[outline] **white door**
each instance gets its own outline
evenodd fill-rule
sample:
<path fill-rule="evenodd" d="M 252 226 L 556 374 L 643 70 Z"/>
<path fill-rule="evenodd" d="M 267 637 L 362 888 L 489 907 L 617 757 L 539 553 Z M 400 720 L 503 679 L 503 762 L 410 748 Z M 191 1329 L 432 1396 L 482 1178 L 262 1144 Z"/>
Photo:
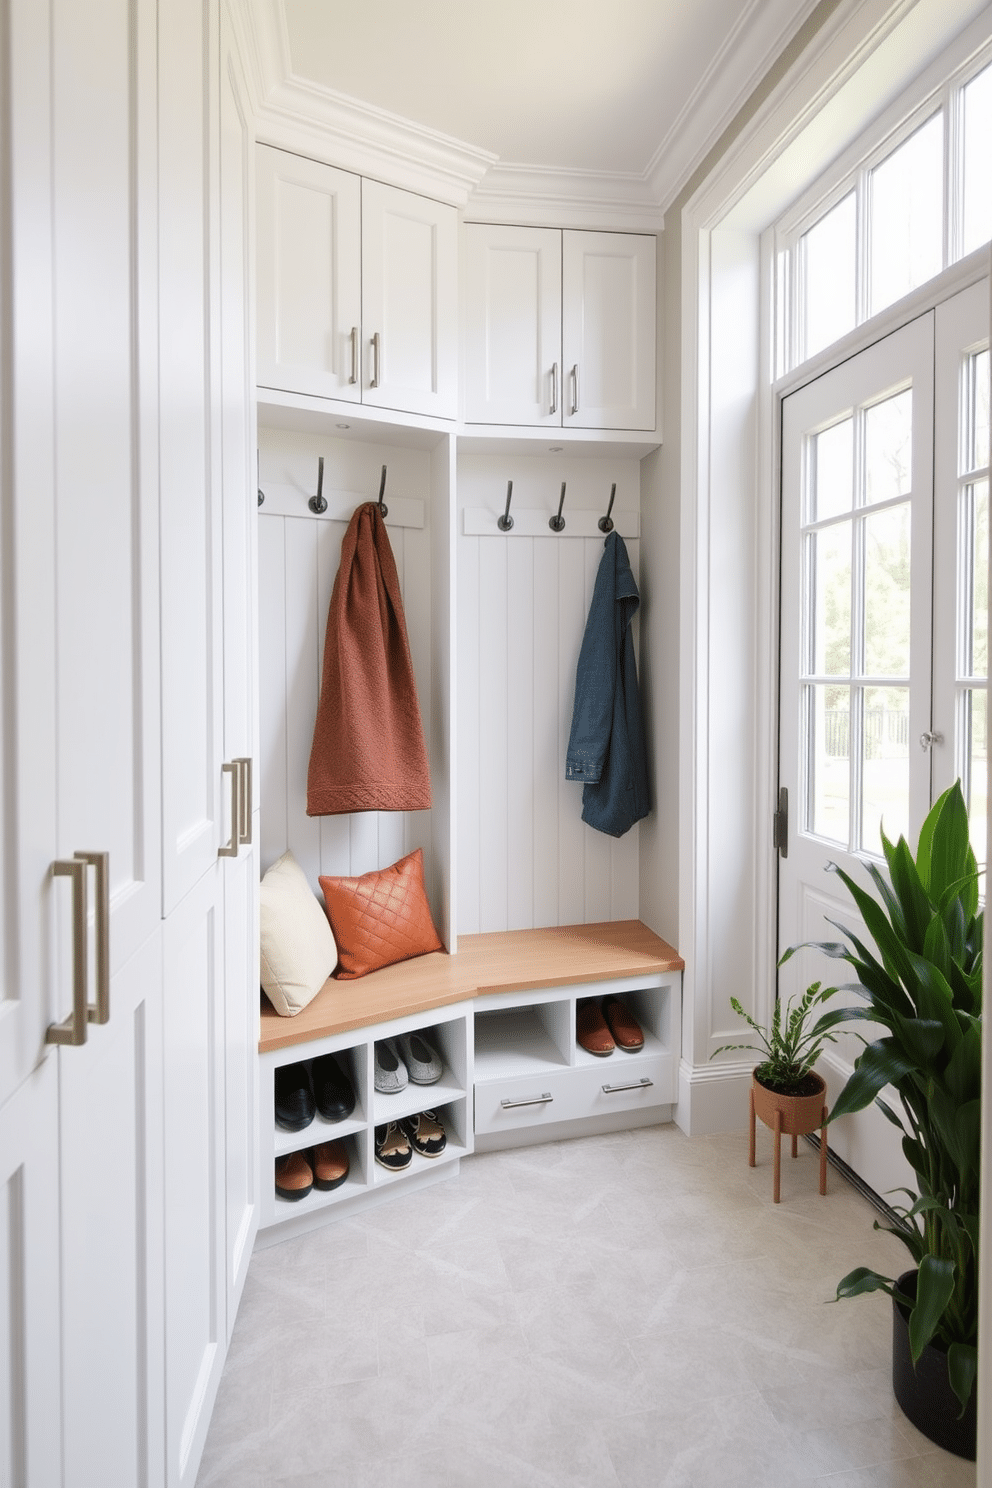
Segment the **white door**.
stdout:
<path fill-rule="evenodd" d="M 788 857 L 780 861 L 780 949 L 803 940 L 837 940 L 830 919 L 861 929 L 845 894 L 836 895 L 825 866 L 832 860 L 867 883 L 857 857 L 880 859 L 879 822 L 893 841 L 902 832 L 915 850 L 920 825 L 933 799 L 960 777 L 969 808 L 973 845 L 980 864 L 986 859 L 989 410 L 988 285 L 984 280 L 785 399 L 783 406 L 780 780 L 790 793 Z M 831 1143 L 876 1192 L 884 1194 L 908 1178 L 897 1134 L 873 1107 L 832 1127 Z M 780 992 L 787 996 L 817 977 L 843 981 L 842 965 L 805 950 L 782 970 Z M 832 1100 L 840 1091 L 861 1045 L 849 1034 L 823 1058 Z"/>
<path fill-rule="evenodd" d="M 561 426 L 561 230 L 485 224 L 468 224 L 463 233 L 465 290 L 464 301 L 463 353 L 466 422 L 498 424 Z"/>
<path fill-rule="evenodd" d="M 362 181 L 362 257 L 363 403 L 453 419 L 457 414 L 458 298 L 457 271 L 458 217 L 454 207 L 373 181 Z"/>
<path fill-rule="evenodd" d="M 353 401 L 361 400 L 361 177 L 270 147 L 257 147 L 257 282 L 258 286 L 257 377 L 258 385 Z"/>
<path fill-rule="evenodd" d="M 563 425 L 605 429 L 654 429 L 656 421 L 655 364 L 656 242 L 654 236 L 565 230 L 562 234 L 562 303 Z"/>
<path fill-rule="evenodd" d="M 931 574 L 933 493 L 933 316 L 931 312 L 783 400 L 780 730 L 780 783 L 789 791 L 789 849 L 779 868 L 779 950 L 801 941 L 836 941 L 831 920 L 859 924 L 841 884 L 827 869 L 832 861 L 864 881 L 859 855 L 881 859 L 880 825 L 893 841 L 902 832 L 914 843 L 930 801 L 929 757 L 910 743 L 930 728 Z M 831 1127 L 831 1146 L 879 1193 L 907 1180 L 895 1129 L 872 1107 Z M 846 980 L 838 963 L 807 949 L 787 964 L 780 976 L 780 995 L 788 996 L 814 979 Z M 847 1033 L 822 1061 L 831 1103 L 841 1089 L 861 1045 Z"/>

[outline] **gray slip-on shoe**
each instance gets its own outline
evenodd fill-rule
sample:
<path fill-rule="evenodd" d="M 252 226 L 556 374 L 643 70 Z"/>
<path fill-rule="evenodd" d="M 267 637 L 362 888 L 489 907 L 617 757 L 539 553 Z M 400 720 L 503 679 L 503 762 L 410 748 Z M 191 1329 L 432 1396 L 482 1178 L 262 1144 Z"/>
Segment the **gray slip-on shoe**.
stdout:
<path fill-rule="evenodd" d="M 410 1034 L 400 1035 L 396 1041 L 412 1082 L 419 1084 L 432 1084 L 440 1080 L 443 1073 L 443 1063 L 441 1057 L 426 1041 L 420 1033 L 415 1032 Z"/>
<path fill-rule="evenodd" d="M 374 1043 L 374 1085 L 376 1090 L 382 1093 L 396 1093 L 405 1088 L 408 1082 L 408 1071 L 398 1054 L 393 1040 L 387 1039 Z"/>

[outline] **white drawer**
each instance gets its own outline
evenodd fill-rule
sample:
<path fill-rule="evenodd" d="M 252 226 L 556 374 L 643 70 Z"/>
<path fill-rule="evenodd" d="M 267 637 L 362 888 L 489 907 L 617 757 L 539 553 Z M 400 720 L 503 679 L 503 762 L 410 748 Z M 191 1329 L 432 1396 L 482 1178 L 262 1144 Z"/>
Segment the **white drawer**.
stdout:
<path fill-rule="evenodd" d="M 477 1082 L 475 1086 L 475 1131 L 479 1134 L 599 1116 L 614 1112 L 672 1103 L 673 1060 L 668 1054 L 650 1056 L 611 1058 L 596 1066 L 563 1068 L 512 1079 Z"/>

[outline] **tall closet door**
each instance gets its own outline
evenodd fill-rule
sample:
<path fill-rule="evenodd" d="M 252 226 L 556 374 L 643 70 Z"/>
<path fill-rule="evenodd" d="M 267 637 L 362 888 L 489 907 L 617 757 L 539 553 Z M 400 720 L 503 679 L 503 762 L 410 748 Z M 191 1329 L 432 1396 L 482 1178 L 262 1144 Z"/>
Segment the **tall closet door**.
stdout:
<path fill-rule="evenodd" d="M 465 257 L 464 354 L 465 417 L 468 422 L 561 426 L 561 230 L 472 223 L 464 228 L 463 243 Z"/>
<path fill-rule="evenodd" d="M 257 147 L 258 232 L 257 267 L 259 313 L 257 333 L 258 385 L 353 401 L 361 400 L 361 177 L 269 146 Z"/>
<path fill-rule="evenodd" d="M 362 185 L 363 402 L 377 406 L 454 418 L 457 411 L 457 217 L 456 208 L 367 179 Z"/>
<path fill-rule="evenodd" d="M 219 292 L 213 299 L 219 319 L 219 404 L 223 547 L 223 725 L 225 758 L 257 760 L 258 705 L 255 597 L 257 589 L 255 444 L 249 340 L 251 277 L 249 271 L 252 133 L 244 102 L 246 92 L 224 9 L 222 13 L 219 82 Z M 242 775 L 244 823 L 237 858 L 223 860 L 224 981 L 225 1205 L 226 1329 L 230 1336 L 258 1225 L 257 1121 L 258 953 L 255 770 Z"/>
<path fill-rule="evenodd" d="M 654 236 L 565 230 L 562 234 L 562 297 L 563 424 L 582 428 L 654 429 L 656 421 L 655 364 L 656 242 Z"/>

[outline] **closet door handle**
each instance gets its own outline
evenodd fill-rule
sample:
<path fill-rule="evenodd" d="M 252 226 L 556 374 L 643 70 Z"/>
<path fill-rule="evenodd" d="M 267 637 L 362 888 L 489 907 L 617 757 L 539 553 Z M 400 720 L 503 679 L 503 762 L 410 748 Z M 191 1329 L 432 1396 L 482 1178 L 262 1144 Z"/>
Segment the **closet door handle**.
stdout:
<path fill-rule="evenodd" d="M 514 1108 L 550 1103 L 554 1100 L 551 1093 L 545 1093 L 538 1097 L 523 1099 L 502 1099 L 500 1103 L 502 1109 L 507 1110 Z"/>
<path fill-rule="evenodd" d="M 370 382 L 370 388 L 378 388 L 380 383 L 381 338 L 378 331 L 372 335 L 373 369 L 372 378 Z"/>
<path fill-rule="evenodd" d="M 653 1086 L 654 1082 L 649 1078 L 643 1077 L 640 1079 L 630 1083 L 615 1085 L 603 1085 L 602 1088 L 603 1093 L 615 1093 L 644 1088 Z"/>
<path fill-rule="evenodd" d="M 549 411 L 551 415 L 557 413 L 559 397 L 558 380 L 559 367 L 557 361 L 553 363 L 552 372 L 552 386 L 551 403 Z"/>
<path fill-rule="evenodd" d="M 578 411 L 579 407 L 578 372 L 578 367 L 576 363 L 571 370 L 572 397 L 571 402 L 571 415 L 576 415 Z"/>
<path fill-rule="evenodd" d="M 46 1033 L 46 1043 L 76 1046 L 86 1043 L 88 1014 L 87 1003 L 87 863 L 78 857 L 70 860 L 56 860 L 51 868 L 55 876 L 66 876 L 72 878 L 73 912 L 73 1011 L 62 1023 L 50 1025 Z"/>
<path fill-rule="evenodd" d="M 109 852 L 99 852 L 77 852 L 73 858 L 95 869 L 95 905 L 96 939 L 95 967 L 96 973 L 96 1004 L 87 1003 L 87 1021 L 105 1025 L 110 1019 L 110 911 L 109 884 Z"/>
<path fill-rule="evenodd" d="M 351 374 L 349 378 L 349 384 L 355 385 L 358 381 L 359 375 L 359 330 L 357 326 L 354 326 L 351 331 Z"/>
<path fill-rule="evenodd" d="M 252 767 L 253 763 L 251 757 L 238 757 L 233 762 L 239 773 L 239 803 L 238 844 L 250 845 L 252 841 L 252 812 L 253 804 Z"/>
<path fill-rule="evenodd" d="M 239 849 L 241 818 L 241 786 L 242 772 L 236 762 L 223 762 L 222 767 L 222 774 L 231 774 L 231 836 L 229 842 L 218 849 L 218 856 L 236 857 Z"/>

